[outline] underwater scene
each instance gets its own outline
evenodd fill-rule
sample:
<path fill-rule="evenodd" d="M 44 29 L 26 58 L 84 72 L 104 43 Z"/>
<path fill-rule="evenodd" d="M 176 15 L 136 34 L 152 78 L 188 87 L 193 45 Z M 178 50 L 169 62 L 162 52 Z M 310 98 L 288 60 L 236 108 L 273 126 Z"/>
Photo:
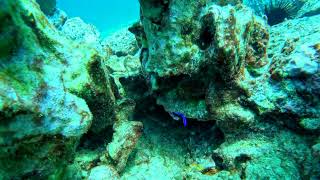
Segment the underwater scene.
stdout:
<path fill-rule="evenodd" d="M 203 180 L 320 180 L 320 0 L 314 0 L 89 0 L 0 0 L 0 180 Z"/>

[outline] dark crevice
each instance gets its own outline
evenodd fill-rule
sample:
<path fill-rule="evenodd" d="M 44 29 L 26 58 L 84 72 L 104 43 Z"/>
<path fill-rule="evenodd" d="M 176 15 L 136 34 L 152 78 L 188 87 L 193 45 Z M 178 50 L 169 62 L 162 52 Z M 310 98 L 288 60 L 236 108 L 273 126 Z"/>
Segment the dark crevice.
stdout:
<path fill-rule="evenodd" d="M 77 150 L 86 149 L 93 150 L 100 149 L 104 150 L 106 144 L 110 142 L 111 142 L 112 138 L 113 131 L 112 126 L 109 126 L 99 133 L 95 133 L 91 131 L 89 131 L 81 137 L 79 147 L 78 145 Z"/>
<path fill-rule="evenodd" d="M 182 119 L 174 120 L 169 113 L 165 110 L 163 106 L 156 104 L 156 99 L 151 97 L 144 99 L 146 100 L 140 103 L 137 103 L 133 119 L 140 119 L 148 116 L 150 120 L 155 120 L 155 123 L 164 123 L 168 125 L 174 129 L 176 128 L 184 128 L 186 137 L 190 136 L 191 131 L 193 131 L 192 134 L 199 139 L 201 139 L 204 141 L 209 141 L 216 142 L 213 144 L 221 144 L 224 140 L 224 135 L 222 131 L 217 127 L 215 121 L 200 121 L 197 119 L 187 118 L 187 126 L 183 127 L 183 126 Z"/>
<path fill-rule="evenodd" d="M 307 130 L 300 126 L 299 122 L 300 120 L 300 116 L 295 114 L 290 113 L 276 112 L 271 112 L 268 114 L 260 117 L 264 120 L 264 121 L 275 125 L 279 127 L 286 128 L 292 130 L 297 133 L 303 135 L 313 135 L 314 133 L 319 134 L 320 134 L 319 132 L 311 132 Z"/>
<path fill-rule="evenodd" d="M 219 77 L 215 72 L 213 69 L 215 67 L 209 64 L 203 64 L 200 68 L 197 74 L 189 75 L 183 75 L 173 76 L 169 78 L 158 78 L 157 80 L 157 84 L 159 88 L 154 93 L 155 96 L 159 95 L 164 94 L 169 91 L 175 90 L 176 93 L 178 98 L 182 100 L 205 100 L 210 81 L 215 80 L 215 81 L 219 81 Z"/>
<path fill-rule="evenodd" d="M 138 77 L 127 78 L 123 77 L 119 79 L 120 83 L 122 84 L 124 88 L 127 93 L 126 95 L 130 98 L 137 100 L 147 96 L 149 93 L 149 88 L 143 76 L 136 76 Z"/>
<path fill-rule="evenodd" d="M 198 42 L 198 46 L 199 46 L 201 50 L 205 50 L 210 46 L 212 41 L 213 41 L 213 36 L 214 38 L 212 31 L 211 33 L 210 27 L 204 27 L 201 31 L 199 40 Z"/>
<path fill-rule="evenodd" d="M 234 163 L 236 167 L 240 172 L 240 178 L 242 179 L 246 179 L 245 166 L 242 165 L 246 163 L 252 159 L 249 155 L 245 154 L 241 154 L 235 158 Z"/>
<path fill-rule="evenodd" d="M 251 158 L 249 155 L 245 154 L 241 154 L 235 158 L 234 163 L 237 167 L 241 167 L 239 166 L 243 163 L 247 163 L 246 162 L 252 159 Z"/>
<path fill-rule="evenodd" d="M 224 162 L 223 158 L 217 153 L 213 153 L 212 155 L 212 159 L 214 160 L 216 168 L 219 170 L 226 170 L 227 168 L 227 167 Z"/>
<path fill-rule="evenodd" d="M 166 92 L 173 89 L 177 87 L 180 82 L 186 79 L 188 79 L 191 77 L 188 75 L 177 75 L 179 76 L 174 76 L 166 78 L 158 78 L 157 80 L 157 84 L 159 87 L 159 88 L 156 93 L 161 91 L 162 92 Z"/>
<path fill-rule="evenodd" d="M 204 16 L 201 21 L 202 27 L 200 31 L 200 35 L 198 41 L 197 39 L 197 44 L 201 50 L 205 50 L 210 47 L 211 44 L 214 40 L 215 34 L 215 30 L 213 26 L 212 25 L 214 20 L 213 15 L 214 14 L 208 14 Z"/>

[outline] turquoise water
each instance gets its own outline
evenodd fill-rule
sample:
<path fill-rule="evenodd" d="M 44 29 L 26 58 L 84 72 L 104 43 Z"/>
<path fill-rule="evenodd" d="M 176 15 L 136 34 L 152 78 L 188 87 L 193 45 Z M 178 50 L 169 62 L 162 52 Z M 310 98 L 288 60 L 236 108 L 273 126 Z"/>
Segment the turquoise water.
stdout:
<path fill-rule="evenodd" d="M 78 16 L 86 22 L 95 25 L 99 30 L 103 36 L 109 35 L 119 29 L 125 27 L 139 19 L 139 4 L 138 0 L 58 0 L 58 7 L 63 10 L 67 13 L 69 17 L 76 17 Z"/>

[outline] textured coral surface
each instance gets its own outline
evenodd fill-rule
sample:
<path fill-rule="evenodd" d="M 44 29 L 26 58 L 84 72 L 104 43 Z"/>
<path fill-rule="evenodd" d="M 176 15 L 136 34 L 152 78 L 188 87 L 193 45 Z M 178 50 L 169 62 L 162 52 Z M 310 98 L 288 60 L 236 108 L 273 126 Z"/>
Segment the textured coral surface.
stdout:
<path fill-rule="evenodd" d="M 69 18 L 64 12 L 55 6 L 56 1 L 26 0 L 0 0 L 0 179 L 114 179 L 205 179 L 320 179 L 320 18 L 318 1 L 286 0 L 139 0 L 141 9 L 140 19 L 130 27 L 121 30 L 105 39 L 101 39 L 99 31 L 92 25 L 88 24 L 78 17 Z"/>

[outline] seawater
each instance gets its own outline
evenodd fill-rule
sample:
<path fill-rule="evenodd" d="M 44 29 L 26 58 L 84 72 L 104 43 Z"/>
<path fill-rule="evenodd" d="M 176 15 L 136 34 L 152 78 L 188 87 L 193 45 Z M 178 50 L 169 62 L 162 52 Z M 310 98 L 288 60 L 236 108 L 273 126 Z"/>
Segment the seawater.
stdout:
<path fill-rule="evenodd" d="M 138 0 L 57 0 L 57 6 L 68 14 L 68 17 L 79 17 L 87 23 L 92 24 L 97 27 L 100 32 L 102 37 L 107 36 L 120 29 L 126 27 L 131 24 L 139 20 L 139 4 Z"/>

